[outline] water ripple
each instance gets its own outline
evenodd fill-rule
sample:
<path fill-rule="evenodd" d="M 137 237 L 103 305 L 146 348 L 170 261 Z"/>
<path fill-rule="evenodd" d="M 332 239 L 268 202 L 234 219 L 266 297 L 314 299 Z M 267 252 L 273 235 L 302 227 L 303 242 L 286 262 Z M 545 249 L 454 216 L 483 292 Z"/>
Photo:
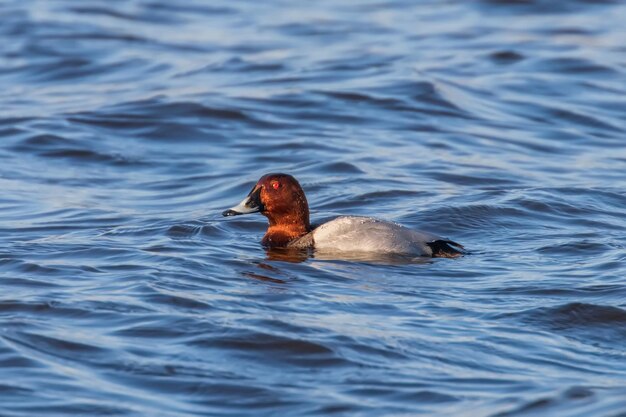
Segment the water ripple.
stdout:
<path fill-rule="evenodd" d="M 0 414 L 6 417 L 88 415 L 153 416 L 276 416 L 377 415 L 474 416 L 614 416 L 624 409 L 626 318 L 624 269 L 625 165 L 624 6 L 620 1 L 497 0 L 433 2 L 258 2 L 134 0 L 122 3 L 12 0 L 0 3 L 0 94 L 3 112 L 0 116 L 0 367 Z M 274 170 L 295 174 L 306 191 L 313 224 L 344 214 L 375 216 L 446 236 L 467 246 L 469 254 L 456 260 L 334 254 L 262 248 L 259 242 L 268 224 L 260 214 L 224 219 L 219 213 L 243 199 L 260 175 Z"/>

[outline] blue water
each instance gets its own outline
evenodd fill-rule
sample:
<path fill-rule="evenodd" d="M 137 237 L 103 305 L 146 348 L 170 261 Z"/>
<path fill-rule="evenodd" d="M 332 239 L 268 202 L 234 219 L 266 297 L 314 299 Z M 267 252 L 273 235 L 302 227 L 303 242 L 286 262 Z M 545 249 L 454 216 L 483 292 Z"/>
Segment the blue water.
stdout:
<path fill-rule="evenodd" d="M 134 1 L 5 0 L 0 5 L 0 417 L 63 416 L 529 416 L 626 417 L 626 4 L 620 0 L 348 1 Z M 222 218 L 219 213 L 242 200 L 260 175 L 278 170 L 297 176 L 307 193 L 313 222 L 343 214 L 375 216 L 446 236 L 468 247 L 469 256 L 407 263 L 363 259 L 291 258 L 265 251 L 259 243 L 267 223 L 261 215 Z"/>

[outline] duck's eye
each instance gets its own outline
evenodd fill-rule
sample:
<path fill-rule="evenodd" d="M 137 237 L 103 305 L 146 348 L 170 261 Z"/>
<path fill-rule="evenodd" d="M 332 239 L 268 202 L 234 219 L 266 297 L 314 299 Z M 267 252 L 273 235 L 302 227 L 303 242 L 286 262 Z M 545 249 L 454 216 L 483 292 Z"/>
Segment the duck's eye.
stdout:
<path fill-rule="evenodd" d="M 271 185 L 273 189 L 277 189 L 280 188 L 280 183 L 277 181 L 273 181 L 272 180 Z"/>

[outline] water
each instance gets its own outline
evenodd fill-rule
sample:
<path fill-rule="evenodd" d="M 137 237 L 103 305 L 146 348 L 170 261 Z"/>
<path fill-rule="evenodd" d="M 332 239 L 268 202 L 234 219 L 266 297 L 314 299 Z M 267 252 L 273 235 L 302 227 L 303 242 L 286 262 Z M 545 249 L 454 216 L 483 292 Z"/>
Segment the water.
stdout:
<path fill-rule="evenodd" d="M 626 46 L 626 5 L 619 1 L 314 1 L 69 1 L 8 0 L 0 4 L 0 347 L 0 416 L 121 416 L 612 416 L 626 416 Z M 284 257 L 259 246 L 266 219 L 258 215 L 222 218 L 220 212 L 240 201 L 260 175 L 276 170 L 295 174 L 307 193 L 314 221 L 342 214 L 375 216 L 444 235 L 467 246 L 471 256 L 406 263 L 381 260 Z"/>

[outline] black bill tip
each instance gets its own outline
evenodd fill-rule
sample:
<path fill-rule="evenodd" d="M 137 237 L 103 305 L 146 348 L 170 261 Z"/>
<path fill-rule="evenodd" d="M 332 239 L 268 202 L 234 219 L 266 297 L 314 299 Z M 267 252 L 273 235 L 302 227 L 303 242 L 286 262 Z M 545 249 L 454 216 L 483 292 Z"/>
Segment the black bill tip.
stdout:
<path fill-rule="evenodd" d="M 229 209 L 222 212 L 222 215 L 225 217 L 231 216 L 234 216 L 242 214 L 243 213 L 240 213 L 231 209 Z"/>

